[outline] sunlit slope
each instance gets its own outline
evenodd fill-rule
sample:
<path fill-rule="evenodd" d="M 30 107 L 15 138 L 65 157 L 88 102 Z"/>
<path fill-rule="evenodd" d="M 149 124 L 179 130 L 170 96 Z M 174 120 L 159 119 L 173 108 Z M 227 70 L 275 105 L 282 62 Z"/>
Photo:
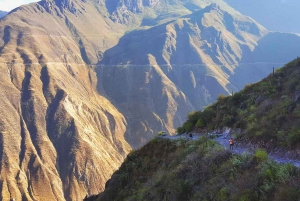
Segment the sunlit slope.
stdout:
<path fill-rule="evenodd" d="M 76 1 L 69 7 L 64 7 L 57 2 L 49 1 L 44 1 L 28 6 L 20 7 L 0 22 L 1 36 L 1 55 L 0 59 L 1 81 L 0 125 L 1 139 L 1 194 L 2 200 L 16 199 L 37 200 L 79 200 L 90 194 L 102 191 L 106 180 L 119 166 L 130 149 L 124 138 L 126 123 L 122 114 L 105 98 L 96 91 L 97 77 L 93 67 L 86 65 L 97 61 L 104 50 L 116 43 L 118 32 L 118 26 L 110 27 L 111 20 L 106 22 L 98 12 L 101 7 L 89 2 Z M 114 31 L 115 35 L 108 34 Z"/>

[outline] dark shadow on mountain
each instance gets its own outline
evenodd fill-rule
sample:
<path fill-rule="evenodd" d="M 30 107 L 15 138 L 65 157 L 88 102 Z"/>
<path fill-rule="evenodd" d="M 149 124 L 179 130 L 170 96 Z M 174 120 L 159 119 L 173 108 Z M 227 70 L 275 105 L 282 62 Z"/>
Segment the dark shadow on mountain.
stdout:
<path fill-rule="evenodd" d="M 126 64 L 129 60 L 134 64 L 145 65 L 149 65 L 148 59 L 147 55 L 149 54 L 153 55 L 156 59 L 157 63 L 162 64 L 167 64 L 162 57 L 161 52 L 156 50 L 163 48 L 161 47 L 165 42 L 167 36 L 165 28 L 170 22 L 166 23 L 161 25 L 150 29 L 144 30 L 136 30 L 129 32 L 123 36 L 120 40 L 117 45 L 106 51 L 103 56 L 103 60 L 99 62 L 99 65 L 121 65 Z M 139 49 L 141 51 L 135 51 Z"/>

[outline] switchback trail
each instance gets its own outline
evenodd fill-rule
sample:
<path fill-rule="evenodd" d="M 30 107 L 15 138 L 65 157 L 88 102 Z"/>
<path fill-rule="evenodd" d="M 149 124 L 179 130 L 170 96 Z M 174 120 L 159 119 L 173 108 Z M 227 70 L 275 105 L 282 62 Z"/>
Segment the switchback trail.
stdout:
<path fill-rule="evenodd" d="M 251 148 L 244 145 L 235 144 L 233 150 L 230 150 L 229 148 L 230 130 L 227 130 L 221 134 L 220 133 L 220 137 L 216 137 L 213 139 L 226 149 L 231 151 L 233 153 L 237 154 L 241 154 L 245 153 L 254 154 L 255 150 L 254 148 Z M 283 164 L 288 164 L 288 163 L 292 164 L 297 167 L 300 167 L 300 160 L 297 160 L 283 157 L 273 153 L 268 153 L 268 157 L 278 163 Z M 174 140 L 179 139 L 195 140 L 204 135 L 192 133 L 192 138 L 187 135 L 183 135 L 167 136 L 161 137 L 161 138 Z"/>

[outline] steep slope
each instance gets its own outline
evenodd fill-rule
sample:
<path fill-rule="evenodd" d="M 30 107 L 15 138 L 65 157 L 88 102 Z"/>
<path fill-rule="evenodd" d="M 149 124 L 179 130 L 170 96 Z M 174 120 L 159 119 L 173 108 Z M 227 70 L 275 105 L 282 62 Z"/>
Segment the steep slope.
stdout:
<path fill-rule="evenodd" d="M 280 165 L 268 160 L 268 156 L 266 152 L 259 150 L 252 156 L 247 154 L 237 155 L 223 149 L 215 143 L 204 138 L 201 138 L 197 141 L 177 140 L 155 139 L 137 151 L 131 153 L 119 169 L 106 184 L 106 188 L 104 192 L 97 196 L 91 197 L 85 201 L 97 200 L 102 201 L 112 200 L 117 201 L 129 200 L 140 201 L 138 200 L 149 201 L 170 200 L 175 201 L 188 200 L 192 201 L 207 200 L 215 200 L 219 201 L 226 200 L 239 201 L 237 200 L 276 201 L 285 200 L 290 201 L 299 200 L 300 196 L 299 186 L 300 184 L 300 171 L 290 164 Z"/>
<path fill-rule="evenodd" d="M 8 12 L 4 11 L 1 11 L 0 9 L 0 18 L 5 16 L 5 14 L 6 16 Z"/>
<path fill-rule="evenodd" d="M 229 127 L 234 128 L 235 132 L 233 134 L 237 140 L 248 143 L 249 142 L 258 143 L 265 148 L 271 150 L 278 149 L 290 151 L 285 153 L 294 157 L 299 158 L 300 135 L 299 130 L 300 115 L 299 110 L 299 97 L 300 92 L 299 75 L 300 59 L 298 58 L 293 61 L 285 65 L 285 67 L 278 69 L 274 74 L 270 74 L 268 77 L 257 83 L 251 85 L 247 85 L 243 90 L 229 97 L 220 96 L 217 102 L 206 109 L 202 111 L 195 112 L 190 114 L 186 123 L 178 129 L 180 133 L 195 129 L 202 130 L 208 130 L 221 129 L 225 127 Z"/>
<path fill-rule="evenodd" d="M 117 42 L 119 26 L 110 27 L 111 20 L 105 21 L 98 11 L 103 6 L 89 1 L 41 1 L 41 2 L 18 8 L 1 21 L 0 27 L 2 39 L 0 43 L 1 95 L 0 111 L 1 155 L 1 200 L 9 200 L 13 198 L 17 200 L 82 200 L 86 195 L 102 191 L 106 180 L 119 166 L 130 149 L 124 138 L 126 127 L 126 122 L 122 114 L 105 98 L 96 91 L 97 77 L 93 67 L 86 64 L 97 61 L 103 51 Z M 116 35 L 109 35 L 112 31 Z"/>

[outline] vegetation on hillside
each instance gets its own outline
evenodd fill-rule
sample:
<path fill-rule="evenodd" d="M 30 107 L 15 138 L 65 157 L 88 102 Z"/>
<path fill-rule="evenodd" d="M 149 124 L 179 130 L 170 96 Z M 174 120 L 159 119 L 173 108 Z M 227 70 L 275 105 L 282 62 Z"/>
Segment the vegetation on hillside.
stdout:
<path fill-rule="evenodd" d="M 190 132 L 195 129 L 200 130 L 212 130 L 227 127 L 233 128 L 240 131 L 236 133 L 236 138 L 243 140 L 262 141 L 267 143 L 269 147 L 273 147 L 278 146 L 291 148 L 297 146 L 300 142 L 300 59 L 298 58 L 287 64 L 282 68 L 278 69 L 274 74 L 270 74 L 268 77 L 257 83 L 249 85 L 239 92 L 227 97 L 220 95 L 217 102 L 211 105 L 202 111 L 193 112 L 188 115 L 188 119 L 183 125 L 177 129 L 178 133 Z"/>
<path fill-rule="evenodd" d="M 299 170 L 290 164 L 280 165 L 268 159 L 267 153 L 258 149 L 254 155 L 235 155 L 219 146 L 215 142 L 203 137 L 196 141 L 178 140 L 156 139 L 149 143 L 139 150 L 130 154 L 120 168 L 107 183 L 106 189 L 102 194 L 92 197 L 86 200 L 113 201 L 157 201 L 214 200 L 218 201 L 235 200 L 254 200 L 291 201 L 300 199 L 300 174 Z"/>

